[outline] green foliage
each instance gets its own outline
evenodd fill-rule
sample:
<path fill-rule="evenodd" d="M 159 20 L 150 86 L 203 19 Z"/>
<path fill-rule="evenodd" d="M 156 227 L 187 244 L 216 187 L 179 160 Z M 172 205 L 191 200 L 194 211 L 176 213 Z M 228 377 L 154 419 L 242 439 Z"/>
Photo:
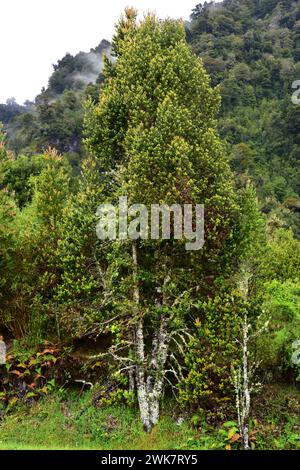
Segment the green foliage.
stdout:
<path fill-rule="evenodd" d="M 69 190 L 70 168 L 63 158 L 53 151 L 49 151 L 43 158 L 43 169 L 38 176 L 31 178 L 33 196 L 31 202 L 21 211 L 17 210 L 13 199 L 2 191 L 0 216 L 3 221 L 3 238 L 5 235 L 7 248 L 3 255 L 3 264 L 4 272 L 3 281 L 8 288 L 0 292 L 6 294 L 2 300 L 2 307 L 1 323 L 18 338 L 31 333 L 38 339 L 49 318 L 52 314 L 46 306 L 53 293 L 52 291 L 57 283 L 60 275 L 57 254 L 57 248 L 60 235 L 62 216 Z"/>
<path fill-rule="evenodd" d="M 291 281 L 299 279 L 300 265 L 300 243 L 293 235 L 292 231 L 281 228 L 274 230 L 273 234 L 270 236 L 264 258 L 262 258 L 262 262 L 265 279 L 276 279 L 280 281 L 293 280 Z"/>
<path fill-rule="evenodd" d="M 21 156 L 15 159 L 9 159 L 3 168 L 1 187 L 6 189 L 11 194 L 12 194 L 19 207 L 22 207 L 31 201 L 33 192 L 31 181 L 31 178 L 38 175 L 42 171 L 44 159 L 42 155 L 35 155 L 31 157 Z"/>
<path fill-rule="evenodd" d="M 6 137 L 5 133 L 3 129 L 3 125 L 1 121 L 0 126 L 0 134 L 1 156 L 1 160 L 4 159 L 6 154 L 4 145 L 5 143 L 5 137 Z"/>
<path fill-rule="evenodd" d="M 69 199 L 64 211 L 62 222 L 62 233 L 58 245 L 58 251 L 59 265 L 62 273 L 61 280 L 55 291 L 55 297 L 60 307 L 59 315 L 62 330 L 76 336 L 85 333 L 89 328 L 94 327 L 97 322 L 101 323 L 101 300 L 103 300 L 103 281 L 102 277 L 103 261 L 103 249 L 100 242 L 96 236 L 96 224 L 97 220 L 96 213 L 97 208 L 103 199 L 103 183 L 101 183 L 99 166 L 95 158 L 89 157 L 83 163 L 77 191 Z"/>
<path fill-rule="evenodd" d="M 14 276 L 12 266 L 15 255 L 14 251 L 15 247 L 15 238 L 16 236 L 14 224 L 14 219 L 17 212 L 17 208 L 13 200 L 4 192 L 0 190 L 0 287 L 1 317 L 0 324 L 5 323 L 6 319 L 5 306 L 6 302 L 10 302 L 12 293 L 12 288 L 14 280 Z"/>
<path fill-rule="evenodd" d="M 98 160 L 108 200 L 114 203 L 119 195 L 126 195 L 129 204 L 142 203 L 148 207 L 152 204 L 205 204 L 206 243 L 202 251 L 187 252 L 182 242 L 154 240 L 137 241 L 138 263 L 138 279 L 134 277 L 129 243 L 116 243 L 107 258 L 110 264 L 110 296 L 114 298 L 112 311 L 106 313 L 108 323 L 111 316 L 111 330 L 114 346 L 124 354 L 128 351 L 133 328 L 142 315 L 145 326 L 145 354 L 151 352 L 151 338 L 156 334 L 162 314 L 167 318 L 169 331 L 173 334 L 192 325 L 187 319 L 195 301 L 208 293 L 218 276 L 226 276 L 231 266 L 231 251 L 229 247 L 237 217 L 238 210 L 225 150 L 216 131 L 215 117 L 219 104 L 218 90 L 213 89 L 201 63 L 186 44 L 183 23 L 169 20 L 160 23 L 153 15 L 148 15 L 143 22 L 137 23 L 135 10 L 128 9 L 119 24 L 113 43 L 113 49 L 117 59 L 115 63 L 108 63 L 105 70 L 106 80 L 97 103 L 89 101 L 85 120 L 87 149 Z M 159 302 L 159 290 L 170 272 L 170 281 L 163 294 L 168 298 L 163 308 L 157 306 Z M 136 310 L 130 294 L 137 281 L 139 290 L 140 304 Z M 221 375 L 221 367 L 218 372 L 211 380 L 217 382 Z M 180 356 L 180 352 L 175 342 L 173 355 Z"/>
<path fill-rule="evenodd" d="M 238 264 L 242 262 L 248 264 L 248 270 L 250 267 L 252 271 L 256 270 L 264 257 L 266 242 L 266 231 L 265 222 L 258 205 L 256 189 L 247 180 L 245 187 L 242 187 L 238 192 L 238 203 L 239 211 L 237 223 L 234 228 L 233 243 L 232 249 L 235 250 L 236 261 Z M 256 276 L 259 276 L 259 272 L 255 272 Z"/>
<path fill-rule="evenodd" d="M 118 28 L 126 30 L 126 35 L 119 34 L 117 45 L 113 42 L 113 47 L 117 52 L 117 62 L 105 72 L 111 77 L 103 87 L 98 104 L 89 103 L 86 121 L 87 134 L 86 143 L 89 150 L 96 155 L 104 169 L 112 169 L 120 162 L 123 166 L 120 171 L 122 182 L 122 191 L 130 196 L 130 201 L 146 203 L 161 202 L 166 203 L 201 200 L 221 212 L 215 218 L 222 217 L 221 203 L 215 203 L 220 198 L 226 202 L 228 211 L 231 203 L 230 179 L 223 149 L 213 128 L 215 124 L 214 118 L 219 104 L 218 93 L 209 86 L 209 80 L 200 63 L 190 51 L 185 42 L 185 32 L 182 25 L 169 21 L 160 24 L 150 16 L 139 27 L 135 24 L 134 17 L 129 16 Z M 208 178 L 214 179 L 208 184 Z"/>
<path fill-rule="evenodd" d="M 89 150 L 99 161 L 105 178 L 107 191 L 118 190 L 118 194 L 126 194 L 129 202 L 149 204 L 154 203 L 205 203 L 207 226 L 212 227 L 207 232 L 208 244 L 215 245 L 220 252 L 229 235 L 233 223 L 235 206 L 229 169 L 224 150 L 215 130 L 215 116 L 219 102 L 218 92 L 210 87 L 209 80 L 200 62 L 191 52 L 185 42 L 185 31 L 183 25 L 169 20 L 161 23 L 150 15 L 140 24 L 136 23 L 134 11 L 127 11 L 127 17 L 122 20 L 112 48 L 117 54 L 117 61 L 106 68 L 107 80 L 103 87 L 98 104 L 89 103 L 86 118 L 86 144 Z M 118 164 L 118 173 L 112 181 L 111 172 Z"/>
<path fill-rule="evenodd" d="M 0 329 L 16 338 L 24 338 L 28 344 L 40 344 L 46 336 L 61 341 L 101 337 L 103 341 L 101 355 L 86 364 L 86 370 L 98 379 L 100 373 L 116 384 L 110 392 L 102 391 L 102 404 L 108 407 L 123 400 L 131 404 L 134 395 L 128 391 L 128 376 L 116 367 L 115 360 L 135 360 L 133 332 L 139 318 L 144 322 L 145 354 L 151 353 L 151 343 L 162 317 L 167 318 L 167 330 L 170 335 L 170 373 L 167 378 L 171 387 L 177 386 L 181 407 L 193 414 L 192 422 L 195 427 L 218 420 L 226 421 L 214 437 L 204 431 L 203 439 L 188 430 L 186 440 L 194 448 L 238 448 L 240 444 L 236 423 L 232 422 L 234 400 L 230 369 L 240 361 L 237 343 L 241 320 L 246 313 L 253 327 L 271 318 L 269 330 L 252 345 L 265 370 L 277 371 L 280 378 L 295 380 L 300 368 L 292 364 L 293 342 L 300 339 L 299 286 L 300 259 L 299 110 L 290 100 L 291 84 L 300 70 L 300 9 L 297 2 L 226 0 L 217 5 L 206 3 L 195 8 L 189 29 L 179 21 L 159 21 L 150 13 L 139 23 L 135 9 L 127 9 L 119 23 L 112 44 L 113 60 L 107 57 L 102 74 L 102 52 L 111 46 L 105 42 L 87 54 L 67 55 L 55 66 L 47 89 L 42 91 L 34 103 L 20 107 L 13 100 L 0 107 L 0 117 L 5 123 L 7 133 L 0 127 Z M 187 252 L 180 241 L 137 241 L 137 276 L 133 265 L 131 244 L 101 242 L 96 238 L 97 206 L 103 202 L 116 203 L 120 195 L 128 195 L 128 203 L 205 204 L 205 246 L 199 252 Z M 10 407 L 22 401 L 28 404 L 54 389 L 53 378 L 44 376 L 44 369 L 57 363 L 56 353 L 43 351 L 38 357 L 13 358 L 13 367 L 8 364 L 0 395 Z M 92 447 L 100 439 L 105 447 L 110 430 L 100 425 L 94 409 L 78 420 L 89 436 Z M 276 447 L 297 448 L 299 439 L 292 420 L 285 425 L 283 436 L 271 443 Z M 266 445 L 260 434 L 274 430 L 274 418 L 269 424 L 252 423 L 250 438 L 260 449 Z M 59 415 L 56 422 L 78 430 L 76 419 L 67 421 Z M 139 289 L 139 308 L 133 303 L 132 291 Z M 25 384 L 26 392 L 21 400 L 15 390 Z M 106 350 L 111 347 L 118 353 L 111 362 Z M 241 293 L 246 273 L 247 301 Z M 82 147 L 83 125 L 88 155 Z M 120 431 L 114 445 L 122 446 Z M 73 438 L 64 445 L 74 446 Z M 43 150 L 50 145 L 58 150 Z M 216 119 L 220 107 L 218 129 Z"/>
<path fill-rule="evenodd" d="M 208 422 L 215 420 L 224 420 L 234 412 L 234 398 L 232 382 L 232 367 L 239 362 L 239 353 L 237 341 L 239 337 L 239 330 L 243 316 L 247 313 L 255 317 L 257 313 L 257 306 L 250 302 L 245 301 L 239 292 L 219 295 L 197 305 L 198 317 L 195 321 L 196 332 L 189 345 L 185 358 L 185 363 L 187 372 L 186 376 L 179 384 L 179 398 L 182 406 L 195 411 L 201 422 L 204 416 Z"/>
<path fill-rule="evenodd" d="M 300 338 L 300 283 L 296 280 L 288 280 L 284 281 L 274 280 L 265 285 L 266 292 L 265 299 L 265 312 L 264 317 L 270 317 L 270 324 L 268 330 L 258 341 L 258 351 L 263 361 L 264 366 L 271 369 L 275 372 L 275 368 L 278 368 L 285 372 L 293 371 L 299 374 L 299 366 L 293 364 L 292 355 L 295 351 L 292 344 Z"/>
<path fill-rule="evenodd" d="M 298 21 L 300 9 L 298 3 L 272 1 L 258 2 L 226 0 L 216 6 L 211 2 L 196 10 L 192 17 L 190 28 L 189 40 L 194 51 L 203 59 L 205 67 L 211 75 L 213 84 L 219 84 L 222 98 L 221 118 L 218 123 L 221 134 L 230 143 L 232 155 L 232 167 L 237 172 L 251 177 L 255 183 L 261 203 L 265 205 L 265 199 L 271 196 L 275 198 L 277 205 L 284 202 L 286 198 L 299 196 L 299 161 L 296 156 L 299 152 L 299 136 L 298 121 L 299 107 L 291 103 L 292 81 L 299 79 L 298 66 L 299 32 Z M 299 237 L 299 213 L 294 211 L 292 220 L 286 221 L 291 226 L 297 226 L 297 233 Z"/>
<path fill-rule="evenodd" d="M 7 124 L 12 121 L 15 117 L 19 115 L 26 110 L 26 107 L 20 105 L 16 102 L 15 98 L 11 98 L 7 100 L 5 104 L 0 104 L 0 122 Z"/>

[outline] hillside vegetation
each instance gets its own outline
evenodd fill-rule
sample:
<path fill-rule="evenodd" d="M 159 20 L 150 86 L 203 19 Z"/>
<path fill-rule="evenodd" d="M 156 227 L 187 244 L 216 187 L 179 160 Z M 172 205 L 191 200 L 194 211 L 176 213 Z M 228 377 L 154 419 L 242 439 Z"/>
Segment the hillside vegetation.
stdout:
<path fill-rule="evenodd" d="M 150 13 L 140 22 L 134 9 L 128 7 L 118 23 L 112 42 L 103 41 L 88 53 L 68 54 L 56 64 L 48 85 L 33 102 L 20 106 L 13 99 L 0 106 L 0 233 L 0 340 L 4 339 L 8 347 L 7 363 L 0 366 L 0 448 L 45 447 L 82 448 L 164 448 L 299 449 L 300 309 L 300 106 L 292 102 L 293 82 L 300 79 L 300 1 L 248 0 L 227 0 L 196 5 L 189 23 L 168 19 L 162 22 Z M 99 239 L 99 204 L 118 205 L 120 196 L 126 196 L 128 205 L 144 203 L 146 210 L 153 204 L 205 205 L 205 242 L 203 248 L 189 251 L 172 226 L 170 238 L 141 236 L 119 240 Z M 135 439 L 128 443 L 128 428 Z M 141 231 L 141 219 L 133 228 Z M 67 430 L 60 441 L 60 428 Z"/>

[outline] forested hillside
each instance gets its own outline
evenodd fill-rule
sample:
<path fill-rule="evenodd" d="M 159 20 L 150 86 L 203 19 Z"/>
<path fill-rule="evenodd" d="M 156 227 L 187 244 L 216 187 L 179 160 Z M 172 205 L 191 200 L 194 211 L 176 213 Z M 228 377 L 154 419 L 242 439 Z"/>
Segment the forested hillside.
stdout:
<path fill-rule="evenodd" d="M 264 212 L 277 217 L 285 224 L 293 227 L 299 235 L 299 173 L 300 157 L 299 141 L 300 107 L 292 104 L 291 97 L 293 92 L 292 83 L 300 77 L 300 3 L 293 1 L 239 1 L 229 0 L 216 4 L 211 3 L 194 10 L 190 27 L 189 40 L 196 54 L 202 57 L 206 68 L 212 77 L 214 84 L 220 84 L 222 99 L 221 117 L 219 127 L 221 134 L 230 145 L 233 169 L 238 172 L 241 178 L 251 176 L 263 201 L 262 205 Z"/>
<path fill-rule="evenodd" d="M 188 24 L 170 19 L 163 21 L 148 13 L 140 22 L 134 9 L 128 7 L 116 27 L 111 44 L 104 40 L 88 53 L 68 54 L 56 64 L 48 85 L 34 101 L 20 106 L 13 99 L 0 106 L 0 233 L 0 343 L 4 337 L 9 351 L 6 365 L 0 366 L 0 403 L 5 445 L 13 440 L 15 413 L 24 413 L 25 445 L 33 444 L 25 429 L 41 420 L 37 401 L 51 395 L 45 406 L 58 428 L 62 422 L 76 434 L 81 422 L 90 447 L 107 446 L 106 434 L 116 447 L 128 446 L 127 422 L 138 414 L 144 431 L 155 437 L 155 430 L 166 425 L 170 431 L 169 444 L 159 440 L 157 446 L 182 448 L 263 449 L 299 449 L 300 309 L 300 106 L 292 103 L 293 82 L 300 79 L 300 0 L 226 0 L 196 5 Z M 155 204 L 205 206 L 205 242 L 201 249 L 189 250 L 176 233 L 175 208 L 170 238 L 141 236 L 143 221 L 139 220 L 140 236 L 110 240 L 98 236 L 99 204 L 118 205 L 121 196 L 130 205 L 143 204 L 146 209 Z M 99 413 L 109 421 L 100 431 L 95 423 Z M 27 406 L 33 411 L 26 426 Z M 181 425 L 179 438 L 173 426 Z M 72 436 L 64 445 L 74 445 Z M 44 446 L 36 432 L 37 444 Z"/>
<path fill-rule="evenodd" d="M 68 54 L 54 65 L 54 70 L 49 80 L 48 85 L 36 98 L 34 103 L 28 102 L 21 106 L 11 99 L 5 104 L 0 104 L 0 121 L 5 125 L 8 139 L 8 147 L 17 155 L 25 155 L 30 156 L 34 153 L 39 153 L 49 146 L 55 147 L 58 151 L 66 154 L 75 168 L 83 156 L 82 140 L 83 120 L 83 103 L 89 94 L 96 98 L 99 92 L 99 85 L 102 80 L 103 54 L 109 55 L 110 42 L 102 40 L 98 46 L 87 53 L 81 52 L 74 56 Z"/>
<path fill-rule="evenodd" d="M 292 105 L 292 84 L 300 75 L 300 8 L 297 1 L 259 1 L 229 0 L 219 3 L 209 2 L 195 8 L 191 16 L 191 22 L 186 25 L 187 39 L 195 53 L 202 58 L 206 69 L 211 76 L 213 85 L 220 85 L 222 104 L 219 122 L 220 135 L 229 143 L 233 169 L 243 178 L 250 176 L 254 182 L 261 200 L 263 211 L 287 226 L 291 226 L 298 237 L 300 232 L 299 167 L 299 107 Z M 6 127 L 8 135 L 8 145 L 17 155 L 39 153 L 48 146 L 53 146 L 60 152 L 67 154 L 72 166 L 77 167 L 84 154 L 82 143 L 83 115 L 83 102 L 89 94 L 96 100 L 102 79 L 102 54 L 109 51 L 110 43 L 103 40 L 99 46 L 87 53 L 80 53 L 74 57 L 68 54 L 56 64 L 47 88 L 37 97 L 35 103 L 27 103 L 23 107 L 11 100 L 0 106 L 0 119 Z"/>

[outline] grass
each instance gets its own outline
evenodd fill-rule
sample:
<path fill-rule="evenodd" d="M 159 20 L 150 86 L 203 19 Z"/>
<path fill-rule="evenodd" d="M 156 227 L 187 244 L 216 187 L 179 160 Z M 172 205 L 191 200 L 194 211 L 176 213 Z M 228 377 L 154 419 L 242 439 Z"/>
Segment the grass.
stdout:
<path fill-rule="evenodd" d="M 172 402 L 165 403 L 164 410 L 159 423 L 152 433 L 147 434 L 143 431 L 137 408 L 123 405 L 118 405 L 99 408 L 88 406 L 86 412 L 80 415 L 81 411 L 90 403 L 91 393 L 87 392 L 79 396 L 78 392 L 67 391 L 62 395 L 57 393 L 49 396 L 29 407 L 20 405 L 0 422 L 0 450 L 57 449 L 62 450 L 171 450 L 182 449 L 189 450 L 224 449 L 228 443 L 227 433 L 228 429 L 220 425 L 217 429 L 202 423 L 198 430 L 192 427 L 188 420 L 184 421 L 180 426 L 176 423 Z M 256 449 L 300 449 L 300 411 L 299 390 L 283 388 L 275 389 L 268 387 L 269 393 L 264 395 L 264 402 L 257 404 L 257 408 L 263 413 L 260 417 L 256 412 L 257 430 L 255 445 Z"/>
<path fill-rule="evenodd" d="M 75 393 L 61 399 L 55 395 L 47 398 L 29 408 L 19 407 L 18 410 L 6 417 L 0 427 L 0 450 L 35 449 L 67 449 L 130 450 L 140 449 L 151 450 L 179 448 L 191 439 L 194 440 L 198 434 L 185 422 L 179 426 L 169 414 L 163 415 L 158 426 L 150 434 L 146 434 L 142 429 L 137 410 L 124 405 L 113 406 L 97 409 L 91 405 L 83 415 L 79 416 L 80 412 L 86 405 L 90 399 L 89 392 L 78 398 Z"/>

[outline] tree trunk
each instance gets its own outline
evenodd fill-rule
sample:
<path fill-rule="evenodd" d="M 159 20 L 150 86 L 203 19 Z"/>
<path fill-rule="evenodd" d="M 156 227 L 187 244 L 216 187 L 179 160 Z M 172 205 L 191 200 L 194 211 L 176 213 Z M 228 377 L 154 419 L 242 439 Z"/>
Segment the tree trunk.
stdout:
<path fill-rule="evenodd" d="M 152 342 L 152 350 L 149 364 L 145 355 L 144 328 L 144 321 L 139 312 L 140 295 L 138 282 L 137 278 L 138 274 L 138 253 L 136 244 L 133 242 L 132 249 L 135 282 L 134 283 L 133 297 L 136 307 L 136 312 L 138 319 L 135 330 L 136 368 L 136 386 L 141 419 L 145 432 L 151 432 L 152 428 L 157 424 L 159 419 L 160 405 L 163 389 L 165 365 L 167 360 L 170 336 L 168 329 L 168 323 L 164 314 L 161 315 L 159 329 L 154 334 Z M 169 280 L 167 276 L 164 282 L 164 288 Z M 163 306 L 167 303 L 164 297 Z"/>
<path fill-rule="evenodd" d="M 149 407 L 145 381 L 145 356 L 144 333 L 144 324 L 143 319 L 140 315 L 139 307 L 140 301 L 139 283 L 137 278 L 138 274 L 138 252 L 136 243 L 134 241 L 132 245 L 133 269 L 134 278 L 133 297 L 136 307 L 136 314 L 139 318 L 135 329 L 135 337 L 136 359 L 137 362 L 136 367 L 136 378 L 137 394 L 141 418 L 144 428 L 148 432 L 151 430 L 150 421 Z"/>
<path fill-rule="evenodd" d="M 141 320 L 137 327 L 137 332 L 136 336 L 137 342 L 138 364 L 136 370 L 137 393 L 142 423 L 146 432 L 150 432 L 158 422 L 160 414 L 160 401 L 162 396 L 164 380 L 164 374 L 165 366 L 168 354 L 169 336 L 166 318 L 162 316 L 158 333 L 154 334 L 151 361 L 148 372 L 146 369 L 146 361 L 144 355 L 144 349 L 143 326 Z"/>
<path fill-rule="evenodd" d="M 244 319 L 243 334 L 243 385 L 244 383 L 243 392 L 244 409 L 243 412 L 243 443 L 244 449 L 249 450 L 249 425 L 250 403 L 249 378 L 248 357 L 248 343 L 249 339 L 248 332 L 248 319 L 247 314 Z"/>
<path fill-rule="evenodd" d="M 238 419 L 239 432 L 242 440 L 243 448 L 248 451 L 249 447 L 249 425 L 250 409 L 251 403 L 249 370 L 248 357 L 249 330 L 247 314 L 244 318 L 242 331 L 243 337 L 242 337 L 243 365 L 238 368 L 238 370 L 234 372 L 234 383 L 236 395 L 236 404 Z"/>

